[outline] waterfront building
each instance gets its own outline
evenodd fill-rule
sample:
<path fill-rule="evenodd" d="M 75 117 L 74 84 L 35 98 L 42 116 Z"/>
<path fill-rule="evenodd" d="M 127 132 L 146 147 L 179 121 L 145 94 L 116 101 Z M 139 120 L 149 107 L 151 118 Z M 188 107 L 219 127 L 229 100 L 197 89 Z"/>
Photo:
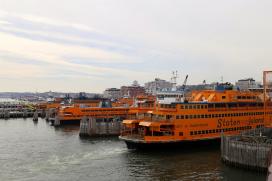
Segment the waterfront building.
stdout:
<path fill-rule="evenodd" d="M 117 99 L 121 97 L 121 90 L 117 88 L 110 88 L 106 89 L 103 93 L 103 97 L 106 98 L 113 99 Z"/>
<path fill-rule="evenodd" d="M 172 83 L 165 80 L 159 78 L 155 78 L 155 80 L 154 81 L 146 82 L 144 88 L 145 86 L 146 93 L 154 95 L 159 91 L 166 90 L 172 90 L 170 89 L 174 86 L 173 85 Z"/>
<path fill-rule="evenodd" d="M 239 90 L 244 90 L 257 89 L 263 87 L 260 85 L 262 84 L 257 82 L 252 78 L 248 78 L 244 79 L 241 79 L 236 82 L 235 85 Z"/>
<path fill-rule="evenodd" d="M 146 94 L 145 92 L 145 88 L 139 85 L 137 81 L 133 81 L 133 84 L 130 86 L 122 86 L 120 90 L 121 92 L 121 96 L 124 97 L 137 97 L 137 96 Z"/>

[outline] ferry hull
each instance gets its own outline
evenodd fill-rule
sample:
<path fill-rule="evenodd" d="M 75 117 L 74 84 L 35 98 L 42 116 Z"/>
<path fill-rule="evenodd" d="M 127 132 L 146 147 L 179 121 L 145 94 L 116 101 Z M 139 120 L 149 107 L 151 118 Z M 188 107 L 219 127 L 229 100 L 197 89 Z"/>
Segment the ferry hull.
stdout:
<path fill-rule="evenodd" d="M 120 136 L 119 139 L 123 140 L 126 144 L 128 149 L 147 150 L 158 150 L 158 149 L 162 150 L 168 149 L 166 150 L 179 148 L 184 149 L 197 148 L 201 147 L 201 149 L 207 149 L 211 148 L 216 147 L 220 148 L 220 138 L 211 139 L 207 139 L 190 141 L 184 140 L 180 141 L 176 141 L 162 142 L 164 141 L 156 142 L 149 142 L 137 141 L 129 140 L 125 139 Z"/>

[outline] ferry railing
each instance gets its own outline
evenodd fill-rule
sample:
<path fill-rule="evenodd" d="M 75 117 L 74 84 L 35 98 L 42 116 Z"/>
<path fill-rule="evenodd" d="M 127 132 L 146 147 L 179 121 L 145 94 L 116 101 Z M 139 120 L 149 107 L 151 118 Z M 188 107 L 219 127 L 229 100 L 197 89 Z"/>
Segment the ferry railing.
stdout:
<path fill-rule="evenodd" d="M 140 130 L 133 128 L 135 129 L 128 129 L 122 130 L 120 135 L 126 137 L 126 136 L 134 139 L 144 139 L 144 131 L 140 131 Z"/>

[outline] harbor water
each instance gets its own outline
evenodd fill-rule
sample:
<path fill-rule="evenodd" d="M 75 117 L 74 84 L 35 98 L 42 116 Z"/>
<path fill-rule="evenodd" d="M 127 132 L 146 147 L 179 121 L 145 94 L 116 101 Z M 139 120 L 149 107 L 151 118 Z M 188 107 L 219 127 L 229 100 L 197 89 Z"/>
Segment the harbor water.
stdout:
<path fill-rule="evenodd" d="M 41 119 L 36 123 L 29 119 L 10 119 L 8 120 L 0 120 L 0 181 L 22 180 L 23 181 L 51 181 L 66 180 L 64 181 L 87 180 L 95 181 L 108 180 L 189 180 L 224 180 L 228 181 L 241 180 L 253 181 L 266 179 L 266 174 L 261 174 L 256 172 L 233 168 L 224 165 L 220 159 L 220 150 L 219 146 L 210 148 L 191 148 L 179 150 L 170 150 L 142 151 L 128 150 L 124 142 L 118 140 L 118 138 L 103 138 L 83 139 L 79 137 L 79 126 L 73 126 L 57 128 L 49 125 L 46 121 Z"/>

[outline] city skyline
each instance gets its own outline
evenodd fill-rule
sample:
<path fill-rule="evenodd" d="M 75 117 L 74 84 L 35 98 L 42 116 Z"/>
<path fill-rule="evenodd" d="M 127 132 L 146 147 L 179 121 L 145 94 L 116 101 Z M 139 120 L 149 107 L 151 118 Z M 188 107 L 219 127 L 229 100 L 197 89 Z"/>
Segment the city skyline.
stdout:
<path fill-rule="evenodd" d="M 188 84 L 194 84 L 201 83 L 204 79 L 208 82 L 220 82 L 223 75 L 225 81 L 233 83 L 239 79 L 252 77 L 257 81 L 261 81 L 262 71 L 271 68 L 270 58 L 272 58 L 270 33 L 272 29 L 270 21 L 272 14 L 270 10 L 272 3 L 268 1 L 259 2 L 255 1 L 167 1 L 72 1 L 39 1 L 29 0 L 22 2 L 14 0 L 0 0 L 0 59 L 1 69 L 0 76 L 1 88 L 0 92 L 20 92 L 31 91 L 44 92 L 49 90 L 63 92 L 88 92 L 101 93 L 107 88 L 131 84 L 133 80 L 137 80 L 141 85 L 158 77 L 170 81 L 171 72 L 177 70 L 180 76 L 178 80 L 181 85 L 187 73 L 189 75 Z"/>

